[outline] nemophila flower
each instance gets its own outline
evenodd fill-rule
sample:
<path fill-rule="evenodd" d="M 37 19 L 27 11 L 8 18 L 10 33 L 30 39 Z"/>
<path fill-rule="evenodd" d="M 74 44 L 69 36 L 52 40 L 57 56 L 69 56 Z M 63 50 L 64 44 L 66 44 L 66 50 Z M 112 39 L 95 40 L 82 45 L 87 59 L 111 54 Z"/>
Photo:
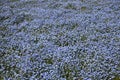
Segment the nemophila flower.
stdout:
<path fill-rule="evenodd" d="M 63 80 L 76 79 L 87 80 L 104 79 L 102 80 L 111 79 L 119 79 L 120 70 L 119 67 L 120 56 L 119 55 L 119 11 L 119 7 L 118 3 L 113 0 L 107 1 L 94 1 L 85 1 L 61 0 L 55 1 L 51 0 L 45 1 L 16 1 L 10 0 L 9 3 L 0 4 L 1 11 L 0 18 L 1 21 L 0 28 L 1 37 L 0 44 L 1 45 L 0 50 L 2 52 L 0 60 L 1 63 L 0 66 L 1 67 L 0 71 L 2 74 L 2 78 L 6 77 L 6 79 L 37 79 L 35 80 L 44 79 L 51 79 L 56 80 L 58 79 Z M 19 4 L 19 7 L 10 7 L 13 3 Z M 54 3 L 56 5 L 51 5 Z M 32 6 L 27 6 L 28 4 Z M 56 4 L 61 4 L 60 6 Z M 21 9 L 20 7 L 25 7 Z M 13 13 L 10 12 L 11 9 Z M 27 5 L 22 6 L 25 4 Z M 24 15 L 21 14 L 24 13 Z"/>

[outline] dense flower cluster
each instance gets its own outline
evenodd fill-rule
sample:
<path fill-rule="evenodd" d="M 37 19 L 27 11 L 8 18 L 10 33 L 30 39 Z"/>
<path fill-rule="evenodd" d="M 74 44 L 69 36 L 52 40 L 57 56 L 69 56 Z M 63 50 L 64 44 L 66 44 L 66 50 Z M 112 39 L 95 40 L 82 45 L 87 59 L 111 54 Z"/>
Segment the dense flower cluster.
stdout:
<path fill-rule="evenodd" d="M 0 0 L 0 80 L 119 80 L 120 78 L 120 0 Z"/>

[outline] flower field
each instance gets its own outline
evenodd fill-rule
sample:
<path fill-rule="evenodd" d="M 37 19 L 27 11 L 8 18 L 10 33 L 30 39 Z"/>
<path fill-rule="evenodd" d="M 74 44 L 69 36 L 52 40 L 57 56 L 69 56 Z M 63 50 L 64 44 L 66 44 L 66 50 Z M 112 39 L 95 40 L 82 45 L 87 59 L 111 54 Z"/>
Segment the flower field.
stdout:
<path fill-rule="evenodd" d="M 120 80 L 120 0 L 0 0 L 0 80 Z"/>

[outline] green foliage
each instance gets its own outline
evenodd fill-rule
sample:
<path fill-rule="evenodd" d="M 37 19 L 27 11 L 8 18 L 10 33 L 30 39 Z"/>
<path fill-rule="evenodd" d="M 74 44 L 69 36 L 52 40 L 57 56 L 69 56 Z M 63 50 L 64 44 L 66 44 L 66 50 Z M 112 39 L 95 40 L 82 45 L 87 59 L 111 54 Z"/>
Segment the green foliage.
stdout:
<path fill-rule="evenodd" d="M 63 46 L 68 46 L 69 45 L 68 41 L 64 41 Z"/>
<path fill-rule="evenodd" d="M 4 16 L 0 16 L 0 22 L 1 22 L 9 18 L 8 16 L 6 17 Z"/>
<path fill-rule="evenodd" d="M 83 35 L 81 37 L 81 41 L 86 41 L 87 40 L 87 36 Z"/>
<path fill-rule="evenodd" d="M 83 11 L 84 11 L 88 8 L 86 6 L 82 6 L 81 9 Z"/>
<path fill-rule="evenodd" d="M 57 3 L 56 4 L 54 3 L 50 4 L 47 6 L 50 8 L 54 8 L 54 9 L 58 8 L 63 4 Z"/>
<path fill-rule="evenodd" d="M 116 42 L 120 42 L 120 38 L 119 37 L 115 37 L 114 39 Z"/>
<path fill-rule="evenodd" d="M 25 15 L 25 20 L 28 21 L 32 21 L 33 20 L 33 16 L 29 14 Z"/>
<path fill-rule="evenodd" d="M 39 41 L 39 39 L 37 37 L 34 39 L 34 43 L 36 43 L 36 45 Z"/>
<path fill-rule="evenodd" d="M 62 77 L 66 78 L 66 80 L 73 80 L 72 70 L 70 68 L 68 64 L 65 64 L 63 67 L 64 75 Z"/>
<path fill-rule="evenodd" d="M 120 76 L 119 75 L 115 75 L 115 77 L 111 80 L 120 80 Z"/>
<path fill-rule="evenodd" d="M 6 31 L 7 29 L 7 27 L 2 27 L 1 25 L 0 30 L 1 31 Z"/>
<path fill-rule="evenodd" d="M 81 2 L 84 2 L 86 0 L 81 0 Z"/>
<path fill-rule="evenodd" d="M 0 80 L 4 80 L 4 77 L 2 76 L 0 76 Z"/>
<path fill-rule="evenodd" d="M 99 41 L 97 40 L 99 39 L 95 38 L 93 39 L 92 40 L 92 41 L 97 42 Z"/>
<path fill-rule="evenodd" d="M 99 29 L 95 29 L 97 33 L 98 31 L 99 33 Z"/>
<path fill-rule="evenodd" d="M 35 29 L 34 29 L 33 33 L 36 34 L 36 33 L 39 34 L 46 33 L 44 34 L 49 34 L 50 32 L 49 33 L 50 29 L 48 29 L 52 26 L 45 26 L 45 25 L 39 28 Z"/>
<path fill-rule="evenodd" d="M 76 22 L 75 24 L 72 25 L 72 29 L 74 29 L 79 26 Z"/>
<path fill-rule="evenodd" d="M 69 44 L 69 42 L 67 41 L 60 42 L 59 40 L 55 42 L 55 45 L 62 46 L 68 46 Z"/>
<path fill-rule="evenodd" d="M 68 9 L 72 9 L 76 10 L 76 7 L 72 4 L 69 3 L 65 8 Z"/>
<path fill-rule="evenodd" d="M 44 60 L 46 64 L 53 64 L 54 62 L 52 58 L 52 57 L 48 58 L 45 58 Z"/>
<path fill-rule="evenodd" d="M 25 32 L 27 31 L 27 27 L 25 26 L 22 27 L 22 28 L 17 31 L 20 32 L 22 31 Z"/>

